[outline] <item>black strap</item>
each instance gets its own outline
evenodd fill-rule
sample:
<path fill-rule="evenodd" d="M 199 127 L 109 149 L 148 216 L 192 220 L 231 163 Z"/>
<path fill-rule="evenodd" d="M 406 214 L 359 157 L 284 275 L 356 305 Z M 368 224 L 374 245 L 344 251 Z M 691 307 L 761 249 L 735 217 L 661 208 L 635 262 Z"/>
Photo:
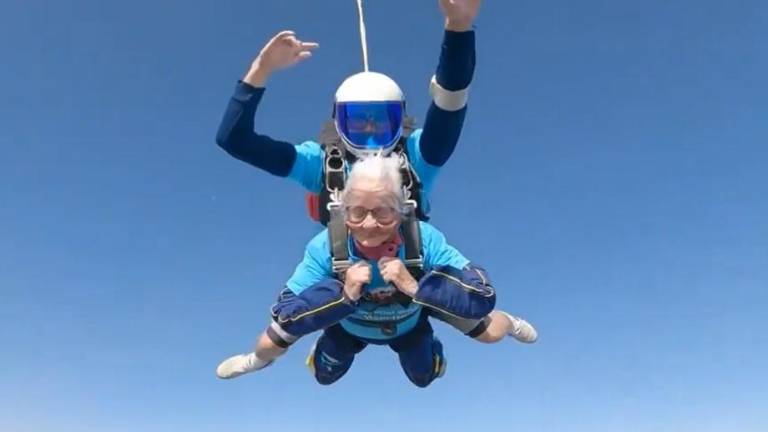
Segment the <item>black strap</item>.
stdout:
<path fill-rule="evenodd" d="M 419 221 L 416 215 L 417 204 L 410 200 L 405 203 L 405 213 L 401 224 L 403 239 L 403 243 L 405 250 L 405 264 L 412 276 L 418 281 L 424 276 L 423 266 L 423 261 L 421 237 Z"/>
<path fill-rule="evenodd" d="M 415 211 L 415 215 L 418 220 L 428 221 L 429 217 L 424 213 L 422 195 L 423 189 L 422 184 L 411 163 L 408 156 L 407 147 L 404 140 L 401 140 L 396 149 L 397 153 L 402 160 L 400 171 L 403 186 L 407 194 L 406 199 L 413 200 L 416 204 Z"/>

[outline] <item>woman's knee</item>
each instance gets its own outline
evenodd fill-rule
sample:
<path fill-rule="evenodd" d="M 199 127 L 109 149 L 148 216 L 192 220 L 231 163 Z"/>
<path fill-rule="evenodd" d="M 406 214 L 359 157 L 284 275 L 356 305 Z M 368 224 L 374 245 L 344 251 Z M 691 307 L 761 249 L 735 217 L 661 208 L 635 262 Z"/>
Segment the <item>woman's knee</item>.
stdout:
<path fill-rule="evenodd" d="M 505 338 L 510 324 L 509 320 L 503 313 L 493 310 L 484 320 L 484 329 L 476 335 L 471 335 L 474 339 L 480 342 L 489 344 L 498 342 Z"/>

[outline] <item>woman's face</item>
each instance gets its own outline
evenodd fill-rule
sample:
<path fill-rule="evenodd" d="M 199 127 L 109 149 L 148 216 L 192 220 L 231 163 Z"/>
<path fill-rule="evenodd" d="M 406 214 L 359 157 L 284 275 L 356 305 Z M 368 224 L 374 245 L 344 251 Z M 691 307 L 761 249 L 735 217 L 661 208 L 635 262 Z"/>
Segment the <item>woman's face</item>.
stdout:
<path fill-rule="evenodd" d="M 396 208 L 397 201 L 392 192 L 388 190 L 378 183 L 370 180 L 361 180 L 348 194 L 346 212 L 346 223 L 354 239 L 363 246 L 370 247 L 376 247 L 395 237 L 401 220 L 400 215 Z"/>

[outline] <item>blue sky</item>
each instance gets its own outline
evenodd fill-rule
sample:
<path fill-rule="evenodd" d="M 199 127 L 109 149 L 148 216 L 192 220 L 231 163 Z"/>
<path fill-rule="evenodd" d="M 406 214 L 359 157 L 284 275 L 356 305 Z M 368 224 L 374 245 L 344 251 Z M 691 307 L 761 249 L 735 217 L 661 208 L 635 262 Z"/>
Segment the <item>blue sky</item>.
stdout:
<path fill-rule="evenodd" d="M 302 190 L 283 179 L 273 178 L 229 157 L 215 145 L 213 137 L 231 91 L 265 40 L 285 27 L 322 45 L 312 59 L 271 79 L 258 119 L 264 133 L 296 142 L 313 137 L 330 113 L 332 91 L 361 66 L 353 0 L 313 2 L 94 1 L 25 2 L 13 0 L 0 7 L 0 429 L 6 431 L 126 431 L 367 430 L 676 431 L 763 431 L 768 429 L 768 336 L 768 85 L 768 4 L 760 1 L 485 1 L 477 24 L 478 63 L 467 122 L 459 148 L 439 179 L 433 203 L 434 222 L 467 256 L 488 268 L 499 292 L 499 306 L 536 324 L 542 339 L 533 347 L 508 342 L 484 347 L 441 325 L 436 326 L 450 358 L 447 376 L 421 391 L 405 379 L 392 351 L 374 346 L 363 352 L 346 378 L 330 388 L 316 385 L 302 364 L 313 337 L 305 338 L 272 368 L 231 382 L 217 381 L 213 372 L 220 359 L 247 349 L 267 320 L 267 308 L 301 256 L 303 245 L 318 228 L 305 217 Z M 437 62 L 443 22 L 435 1 L 366 1 L 371 68 L 391 75 L 404 87 L 410 113 L 422 118 L 428 103 L 427 84 Z"/>

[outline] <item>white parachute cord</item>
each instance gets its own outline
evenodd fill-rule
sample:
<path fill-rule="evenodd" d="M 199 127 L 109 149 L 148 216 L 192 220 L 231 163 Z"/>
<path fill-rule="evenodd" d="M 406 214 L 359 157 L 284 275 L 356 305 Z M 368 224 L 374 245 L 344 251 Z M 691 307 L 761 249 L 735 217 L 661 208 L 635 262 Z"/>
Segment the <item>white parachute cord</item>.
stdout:
<path fill-rule="evenodd" d="M 366 32 L 363 13 L 362 0 L 357 0 L 358 13 L 359 17 L 359 26 L 361 43 L 363 56 L 364 69 L 365 73 L 369 71 L 368 55 L 367 46 L 366 36 Z"/>

